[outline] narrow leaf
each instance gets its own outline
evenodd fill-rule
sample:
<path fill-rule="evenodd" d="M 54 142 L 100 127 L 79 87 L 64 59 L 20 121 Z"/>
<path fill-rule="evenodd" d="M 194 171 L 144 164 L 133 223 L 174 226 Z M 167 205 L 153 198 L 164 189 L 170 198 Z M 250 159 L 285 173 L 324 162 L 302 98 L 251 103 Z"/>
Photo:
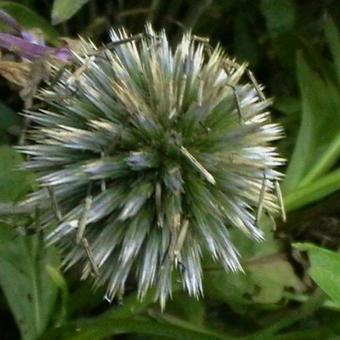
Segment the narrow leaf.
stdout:
<path fill-rule="evenodd" d="M 326 196 L 340 189 L 340 169 L 339 169 L 323 177 L 319 180 L 291 192 L 284 197 L 285 207 L 287 211 L 295 210 L 303 206 L 321 199 Z"/>
<path fill-rule="evenodd" d="M 290 162 L 288 168 L 284 185 L 284 190 L 285 194 L 289 194 L 298 187 L 303 185 L 304 178 L 308 176 L 308 182 L 323 174 L 332 166 L 339 156 L 339 149 L 336 145 L 338 136 L 340 131 L 340 95 L 336 86 L 329 81 L 323 79 L 307 65 L 302 55 L 298 53 L 297 66 L 300 90 L 302 95 L 302 119 L 295 148 Z M 313 173 L 313 177 L 309 176 L 309 173 Z"/>
<path fill-rule="evenodd" d="M 340 83 L 340 36 L 336 26 L 333 20 L 329 17 L 327 17 L 325 21 L 325 25 L 324 27 L 325 31 L 325 35 L 331 52 L 332 54 L 335 65 L 338 80 Z"/>

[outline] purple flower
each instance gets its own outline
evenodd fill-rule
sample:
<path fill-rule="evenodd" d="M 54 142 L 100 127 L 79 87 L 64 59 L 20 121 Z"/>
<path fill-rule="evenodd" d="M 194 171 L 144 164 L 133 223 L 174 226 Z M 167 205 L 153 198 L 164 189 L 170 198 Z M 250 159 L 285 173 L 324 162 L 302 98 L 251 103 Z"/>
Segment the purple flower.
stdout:
<path fill-rule="evenodd" d="M 46 56 L 53 56 L 60 60 L 67 61 L 70 57 L 70 53 L 69 49 L 65 48 L 55 48 L 49 47 L 44 45 L 31 42 L 23 38 L 17 37 L 11 34 L 5 33 L 0 32 L 0 47 L 5 49 L 27 59 L 32 60 Z"/>
<path fill-rule="evenodd" d="M 39 39 L 29 32 L 24 30 L 17 22 L 17 21 L 5 12 L 0 9 L 0 20 L 12 29 L 16 34 L 0 32 L 0 47 L 18 55 L 23 58 L 27 59 L 32 60 L 38 59 L 47 56 L 51 56 L 56 58 L 62 61 L 67 61 L 71 58 L 71 54 L 69 49 L 65 47 L 57 48 L 46 46 L 43 40 Z M 21 37 L 17 36 L 20 35 Z"/>

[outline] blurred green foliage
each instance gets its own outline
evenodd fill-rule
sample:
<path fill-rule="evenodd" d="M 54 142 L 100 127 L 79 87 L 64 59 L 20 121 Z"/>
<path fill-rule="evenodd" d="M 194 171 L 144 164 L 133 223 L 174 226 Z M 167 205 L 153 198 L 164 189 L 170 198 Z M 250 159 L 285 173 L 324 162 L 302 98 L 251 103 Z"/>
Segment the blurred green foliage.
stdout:
<path fill-rule="evenodd" d="M 245 273 L 225 273 L 217 264 L 207 260 L 205 264 L 205 297 L 197 301 L 177 291 L 163 314 L 148 295 L 141 303 L 136 299 L 133 280 L 130 285 L 130 295 L 120 303 L 109 304 L 102 301 L 102 290 L 92 291 L 88 283 L 79 284 L 77 270 L 62 275 L 59 271 L 59 259 L 54 249 L 43 247 L 41 230 L 30 233 L 35 219 L 33 215 L 14 215 L 16 202 L 35 185 L 32 174 L 17 171 L 22 159 L 13 148 L 18 142 L 24 122 L 16 112 L 23 109 L 16 88 L 1 80 L 0 117 L 0 250 L 0 306 L 0 339 L 90 339 L 109 339 L 121 334 L 127 334 L 130 339 L 178 338 L 183 339 L 334 339 L 340 335 L 340 294 L 339 285 L 340 269 L 339 240 L 334 238 L 333 229 L 340 230 L 339 190 L 340 186 L 340 44 L 339 29 L 340 7 L 337 1 L 328 0 L 314 1 L 272 0 L 242 1 L 144 0 L 137 3 L 132 1 L 57 0 L 53 2 L 40 0 L 0 1 L 0 7 L 12 15 L 27 29 L 36 28 L 42 30 L 47 41 L 59 45 L 58 37 L 83 35 L 91 37 L 95 41 L 108 41 L 107 31 L 110 27 L 123 25 L 133 32 L 138 32 L 149 19 L 157 28 L 164 27 L 175 42 L 184 29 L 191 28 L 197 35 L 210 36 L 213 44 L 219 41 L 229 54 L 248 62 L 266 88 L 267 94 L 274 97 L 273 120 L 283 123 L 287 137 L 277 145 L 288 161 L 283 191 L 288 217 L 287 224 L 264 219 L 262 223 L 267 235 L 265 243 L 256 244 L 241 237 L 233 230 L 233 237 L 241 250 Z"/>
<path fill-rule="evenodd" d="M 49 23 L 48 19 L 45 19 L 34 11 L 35 10 L 28 7 L 18 3 L 9 1 L 0 1 L 0 9 L 4 10 L 9 14 L 13 16 L 17 21 L 27 29 L 40 29 L 44 34 L 45 40 L 52 42 L 57 38 L 58 34 L 56 29 Z M 1 32 L 6 28 L 1 25 Z"/>

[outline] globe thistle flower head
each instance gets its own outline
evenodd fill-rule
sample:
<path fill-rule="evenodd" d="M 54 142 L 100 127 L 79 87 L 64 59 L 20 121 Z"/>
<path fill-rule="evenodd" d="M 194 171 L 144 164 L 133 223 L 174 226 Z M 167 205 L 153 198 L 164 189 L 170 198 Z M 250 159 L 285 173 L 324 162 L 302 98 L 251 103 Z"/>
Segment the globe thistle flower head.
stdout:
<path fill-rule="evenodd" d="M 274 169 L 283 163 L 270 143 L 282 136 L 281 128 L 271 122 L 267 108 L 271 101 L 264 98 L 261 86 L 256 83 L 244 64 L 240 65 L 229 58 L 219 45 L 214 50 L 188 32 L 175 48 L 171 48 L 164 31 L 157 33 L 147 24 L 146 34 L 131 37 L 123 30 L 112 30 L 110 46 L 99 49 L 90 42 L 82 41 L 83 53 L 74 53 L 73 64 L 62 71 L 58 78 L 39 94 L 46 108 L 27 112 L 26 116 L 33 122 L 29 137 L 30 143 L 20 149 L 30 157 L 25 167 L 38 173 L 41 188 L 28 197 L 27 204 L 39 204 L 43 212 L 43 223 L 52 229 L 47 238 L 50 243 L 56 243 L 63 250 L 66 269 L 80 263 L 84 279 L 94 272 L 96 285 L 107 285 L 107 297 L 111 299 L 123 293 L 128 278 L 136 280 L 140 298 L 153 286 L 162 306 L 171 294 L 174 271 L 179 273 L 184 288 L 191 296 L 202 294 L 202 271 L 201 258 L 204 252 L 209 254 L 227 270 L 241 270 L 237 248 L 230 240 L 229 228 L 238 228 L 256 241 L 264 237 L 257 224 L 262 212 L 274 213 L 279 210 L 280 203 L 275 192 L 280 174 Z"/>

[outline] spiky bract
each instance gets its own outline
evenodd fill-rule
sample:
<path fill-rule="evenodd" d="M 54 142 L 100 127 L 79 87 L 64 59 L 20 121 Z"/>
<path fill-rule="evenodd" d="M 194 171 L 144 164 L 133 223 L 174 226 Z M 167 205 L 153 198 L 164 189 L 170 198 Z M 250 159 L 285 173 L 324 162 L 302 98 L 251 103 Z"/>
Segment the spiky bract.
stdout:
<path fill-rule="evenodd" d="M 124 292 L 127 277 L 136 278 L 140 297 L 144 296 L 150 287 L 155 287 L 157 297 L 163 305 L 171 293 L 173 270 L 178 268 L 185 289 L 193 296 L 202 293 L 202 276 L 201 257 L 204 251 L 220 261 L 225 269 L 235 271 L 241 269 L 237 251 L 229 237 L 229 227 L 237 227 L 258 241 L 263 236 L 256 224 L 257 209 L 275 212 L 278 207 L 273 185 L 280 175 L 274 168 L 282 163 L 270 143 L 281 136 L 281 127 L 271 123 L 267 108 L 270 102 L 262 97 L 260 86 L 252 83 L 245 77 L 246 65 L 238 65 L 227 57 L 219 46 L 212 51 L 203 43 L 197 41 L 187 32 L 173 51 L 164 32 L 156 33 L 148 26 L 142 39 L 115 45 L 111 48 L 98 49 L 90 42 L 83 42 L 83 52 L 75 53 L 72 67 L 64 69 L 59 78 L 39 95 L 47 108 L 25 114 L 34 123 L 29 136 L 31 143 L 21 149 L 30 157 L 25 167 L 38 173 L 41 186 L 28 200 L 28 204 L 40 204 L 44 212 L 43 223 L 55 227 L 48 237 L 49 242 L 56 243 L 64 250 L 66 267 L 83 264 L 83 278 L 97 268 L 96 284 L 108 284 L 107 296 L 111 298 Z M 130 37 L 124 30 L 110 32 L 112 41 L 117 42 Z"/>

